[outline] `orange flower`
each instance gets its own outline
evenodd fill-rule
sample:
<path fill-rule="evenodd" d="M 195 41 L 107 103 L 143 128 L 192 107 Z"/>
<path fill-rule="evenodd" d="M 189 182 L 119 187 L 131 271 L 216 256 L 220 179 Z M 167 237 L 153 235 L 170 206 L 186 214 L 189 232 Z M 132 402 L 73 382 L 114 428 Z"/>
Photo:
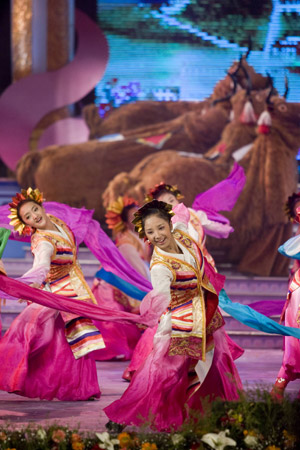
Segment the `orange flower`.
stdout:
<path fill-rule="evenodd" d="M 81 436 L 80 435 L 76 433 L 72 433 L 71 436 L 71 442 L 81 442 L 82 440 Z"/>
<path fill-rule="evenodd" d="M 296 437 L 294 435 L 288 434 L 290 433 L 286 430 L 284 430 L 283 433 L 284 439 L 284 443 L 286 448 L 293 448 L 294 445 L 296 441 Z"/>
<path fill-rule="evenodd" d="M 121 433 L 120 433 L 117 438 L 118 439 L 120 443 L 120 447 L 126 448 L 130 446 L 131 442 L 131 438 L 129 434 L 125 432 Z"/>
<path fill-rule="evenodd" d="M 274 445 L 270 445 L 265 449 L 268 450 L 282 450 L 280 448 Z"/>
<path fill-rule="evenodd" d="M 72 449 L 75 450 L 84 450 L 84 443 L 80 442 L 76 441 L 78 442 L 73 442 L 72 445 Z"/>
<path fill-rule="evenodd" d="M 60 429 L 56 429 L 58 430 L 54 430 L 52 434 L 52 439 L 55 443 L 59 443 L 63 441 L 65 439 L 66 435 L 64 431 Z"/>
<path fill-rule="evenodd" d="M 5 441 L 7 439 L 7 435 L 2 431 L 0 433 L 0 441 Z"/>
<path fill-rule="evenodd" d="M 152 443 L 146 442 L 142 444 L 141 450 L 157 450 L 157 447 L 155 443 Z"/>

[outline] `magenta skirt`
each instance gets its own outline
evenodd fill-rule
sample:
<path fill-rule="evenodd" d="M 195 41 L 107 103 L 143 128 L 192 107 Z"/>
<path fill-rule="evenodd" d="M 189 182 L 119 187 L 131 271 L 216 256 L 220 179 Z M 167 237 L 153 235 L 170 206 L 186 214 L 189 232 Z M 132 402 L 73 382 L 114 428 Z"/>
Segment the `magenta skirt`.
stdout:
<path fill-rule="evenodd" d="M 217 398 L 225 400 L 237 400 L 242 389 L 242 384 L 233 360 L 229 342 L 226 337 L 223 327 L 214 333 L 215 345 L 215 351 L 212 365 L 202 385 L 191 396 L 189 388 L 189 379 L 188 374 L 191 361 L 187 356 L 168 356 L 169 339 L 162 339 L 153 345 L 153 349 L 136 371 L 128 388 L 121 398 L 104 409 L 109 419 L 118 423 L 137 426 L 147 423 L 159 431 L 168 431 L 179 428 L 189 416 L 189 410 L 196 410 L 203 412 L 202 402 L 212 401 Z"/>
<path fill-rule="evenodd" d="M 9 329 L 0 341 L 0 390 L 11 392 L 31 398 L 37 398 L 49 400 L 56 399 L 67 401 L 86 400 L 92 396 L 97 398 L 101 397 L 97 377 L 96 365 L 93 356 L 88 355 L 76 360 L 65 338 L 65 325 L 59 313 L 52 309 L 35 304 L 31 304 L 25 308 L 13 322 Z"/>
<path fill-rule="evenodd" d="M 141 333 L 139 329 L 135 324 L 98 321 L 93 321 L 95 325 L 100 331 L 103 337 L 105 344 L 105 348 L 93 352 L 94 358 L 99 361 L 119 359 L 120 360 L 127 360 L 131 359 L 135 347 L 141 337 Z M 125 309 L 121 304 L 114 300 L 113 291 L 112 287 L 107 283 L 102 281 L 93 286 L 92 290 L 99 306 L 104 306 L 116 310 L 124 311 Z"/>
<path fill-rule="evenodd" d="M 300 340 L 296 338 L 289 336 L 284 336 L 284 352 L 282 365 L 278 374 L 278 377 L 282 377 L 289 381 L 292 381 L 300 377 Z M 298 328 L 300 327 L 300 287 L 293 292 L 289 301 L 288 301 L 285 313 L 285 325 L 288 326 Z"/>

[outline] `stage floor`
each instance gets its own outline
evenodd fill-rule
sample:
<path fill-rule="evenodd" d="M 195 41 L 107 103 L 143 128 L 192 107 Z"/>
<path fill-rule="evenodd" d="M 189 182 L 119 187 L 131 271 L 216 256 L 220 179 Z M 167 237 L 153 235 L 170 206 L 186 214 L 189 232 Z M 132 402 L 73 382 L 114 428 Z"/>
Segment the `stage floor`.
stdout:
<path fill-rule="evenodd" d="M 64 426 L 79 427 L 83 431 L 104 431 L 107 418 L 102 409 L 120 396 L 129 384 L 121 379 L 122 373 L 129 362 L 112 362 L 97 362 L 98 378 L 102 393 L 100 400 L 81 402 L 44 401 L 28 399 L 12 394 L 0 391 L 0 424 L 10 423 L 15 427 L 20 428 L 29 424 L 42 425 L 57 423 Z M 236 363 L 245 389 L 257 386 L 269 389 L 275 379 L 281 364 L 282 350 L 259 350 L 249 349 Z M 292 398 L 296 397 L 300 388 L 300 379 L 288 384 L 287 392 Z"/>

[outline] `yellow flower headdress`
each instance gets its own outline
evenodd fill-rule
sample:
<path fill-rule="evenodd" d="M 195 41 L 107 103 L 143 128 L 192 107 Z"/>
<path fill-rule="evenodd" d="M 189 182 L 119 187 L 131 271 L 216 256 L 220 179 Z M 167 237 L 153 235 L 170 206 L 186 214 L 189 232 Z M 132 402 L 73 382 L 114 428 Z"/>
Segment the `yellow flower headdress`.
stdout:
<path fill-rule="evenodd" d="M 170 217 L 170 218 L 175 215 L 173 211 L 172 210 L 172 205 L 166 203 L 161 201 L 156 200 L 152 200 L 144 205 L 135 213 L 134 214 L 135 218 L 132 222 L 135 226 L 135 230 L 139 235 L 140 239 L 145 237 L 145 233 L 142 219 L 146 214 L 149 209 L 153 210 L 160 210 L 166 212 Z"/>
<path fill-rule="evenodd" d="M 10 209 L 11 214 L 7 217 L 12 220 L 9 222 L 20 235 L 30 235 L 32 232 L 32 228 L 28 226 L 22 222 L 18 215 L 17 209 L 19 204 L 25 200 L 29 200 L 34 201 L 40 205 L 44 201 L 42 193 L 37 189 L 33 190 L 30 186 L 28 189 L 21 189 L 21 193 L 17 193 L 12 199 L 12 203 L 9 203 Z"/>
<path fill-rule="evenodd" d="M 126 224 L 122 217 L 122 213 L 126 207 L 131 207 L 138 206 L 137 202 L 134 199 L 127 196 L 122 196 L 124 197 L 119 196 L 117 200 L 112 203 L 108 206 L 107 211 L 105 215 L 106 219 L 106 223 L 108 224 L 108 228 L 113 230 L 114 233 L 123 232 L 126 228 Z"/>
<path fill-rule="evenodd" d="M 157 198 L 162 192 L 167 191 L 174 195 L 177 200 L 182 200 L 184 197 L 178 189 L 176 185 L 172 186 L 163 182 L 159 182 L 161 183 L 155 185 L 154 188 L 150 189 L 145 199 L 146 202 L 149 202 Z"/>

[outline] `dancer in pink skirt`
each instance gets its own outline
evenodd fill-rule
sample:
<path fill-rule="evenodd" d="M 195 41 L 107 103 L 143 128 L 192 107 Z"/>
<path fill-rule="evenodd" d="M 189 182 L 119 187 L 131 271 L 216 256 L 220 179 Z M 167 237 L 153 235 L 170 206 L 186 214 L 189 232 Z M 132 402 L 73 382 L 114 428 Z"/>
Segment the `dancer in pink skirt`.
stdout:
<path fill-rule="evenodd" d="M 206 238 L 206 233 L 218 238 L 227 238 L 230 233 L 234 231 L 227 219 L 219 214 L 214 213 L 211 219 L 208 218 L 208 214 L 203 210 L 199 209 L 188 208 L 190 213 L 190 217 L 187 230 L 189 235 L 195 240 L 200 247 L 203 254 L 216 271 L 215 261 L 208 251 L 205 244 Z M 155 329 L 147 329 L 138 343 L 133 353 L 131 361 L 124 373 L 123 377 L 129 381 L 134 373 L 152 349 L 153 337 L 155 333 Z M 232 206 L 241 191 L 245 181 L 244 171 L 236 165 L 229 177 L 224 181 L 212 188 L 213 191 L 217 189 L 221 190 L 223 194 L 226 192 L 231 199 L 226 200 Z M 150 190 L 145 200 L 149 202 L 155 199 L 167 203 L 175 207 L 184 197 L 177 187 L 162 182 Z M 234 359 L 238 358 L 244 351 L 233 342 L 226 333 L 226 338 L 232 348 Z M 217 192 L 209 197 L 210 213 L 214 210 L 214 197 L 219 195 Z M 201 208 L 201 199 L 198 202 Z M 203 202 L 205 208 L 207 201 Z M 234 187 L 234 193 L 230 192 Z M 215 209 L 218 209 L 217 204 Z"/>
<path fill-rule="evenodd" d="M 172 206 L 165 203 L 155 200 L 140 208 L 134 221 L 136 228 L 141 237 L 146 237 L 154 247 L 150 268 L 152 285 L 155 293 L 163 295 L 168 306 L 161 318 L 153 342 L 153 349 L 135 373 L 129 386 L 121 398 L 104 409 L 110 421 L 125 425 L 139 425 L 146 421 L 150 421 L 153 427 L 159 430 L 168 430 L 179 427 L 189 415 L 190 409 L 202 410 L 202 401 L 204 397 L 212 400 L 217 397 L 230 400 L 239 398 L 239 391 L 242 387 L 223 329 L 224 322 L 218 307 L 218 293 L 224 283 L 224 277 L 218 275 L 205 259 L 201 250 L 197 244 L 187 233 L 187 225 L 189 218 L 189 211 L 181 204 L 176 207 L 175 225 L 173 231 L 171 222 Z"/>
<path fill-rule="evenodd" d="M 9 329 L 0 341 L 0 389 L 32 398 L 68 400 L 86 400 L 92 397 L 100 398 L 100 393 L 95 362 L 90 353 L 105 346 L 102 336 L 91 320 L 74 314 L 61 312 L 33 303 L 28 305 L 14 321 Z M 31 247 L 34 258 L 33 268 L 21 277 L 21 281 L 30 282 L 32 286 L 88 303 L 97 303 L 85 280 L 78 264 L 76 243 L 71 229 L 61 220 L 51 215 L 47 215 L 42 204 L 42 195 L 38 190 L 29 188 L 16 195 L 10 205 L 11 215 L 11 223 L 20 235 L 31 234 Z"/>
<path fill-rule="evenodd" d="M 295 260 L 291 275 L 287 298 L 281 317 L 282 322 L 284 320 L 285 325 L 291 327 L 300 328 L 300 269 L 299 265 L 300 255 L 300 235 L 299 232 L 279 248 L 280 253 Z M 279 371 L 271 393 L 274 397 L 280 399 L 283 397 L 284 391 L 289 382 L 294 380 L 300 378 L 300 340 L 291 336 L 284 336 L 284 351 L 282 365 Z M 286 209 L 289 217 L 294 223 L 300 224 L 300 193 L 289 196 Z M 300 396 L 300 391 L 298 395 Z"/>

